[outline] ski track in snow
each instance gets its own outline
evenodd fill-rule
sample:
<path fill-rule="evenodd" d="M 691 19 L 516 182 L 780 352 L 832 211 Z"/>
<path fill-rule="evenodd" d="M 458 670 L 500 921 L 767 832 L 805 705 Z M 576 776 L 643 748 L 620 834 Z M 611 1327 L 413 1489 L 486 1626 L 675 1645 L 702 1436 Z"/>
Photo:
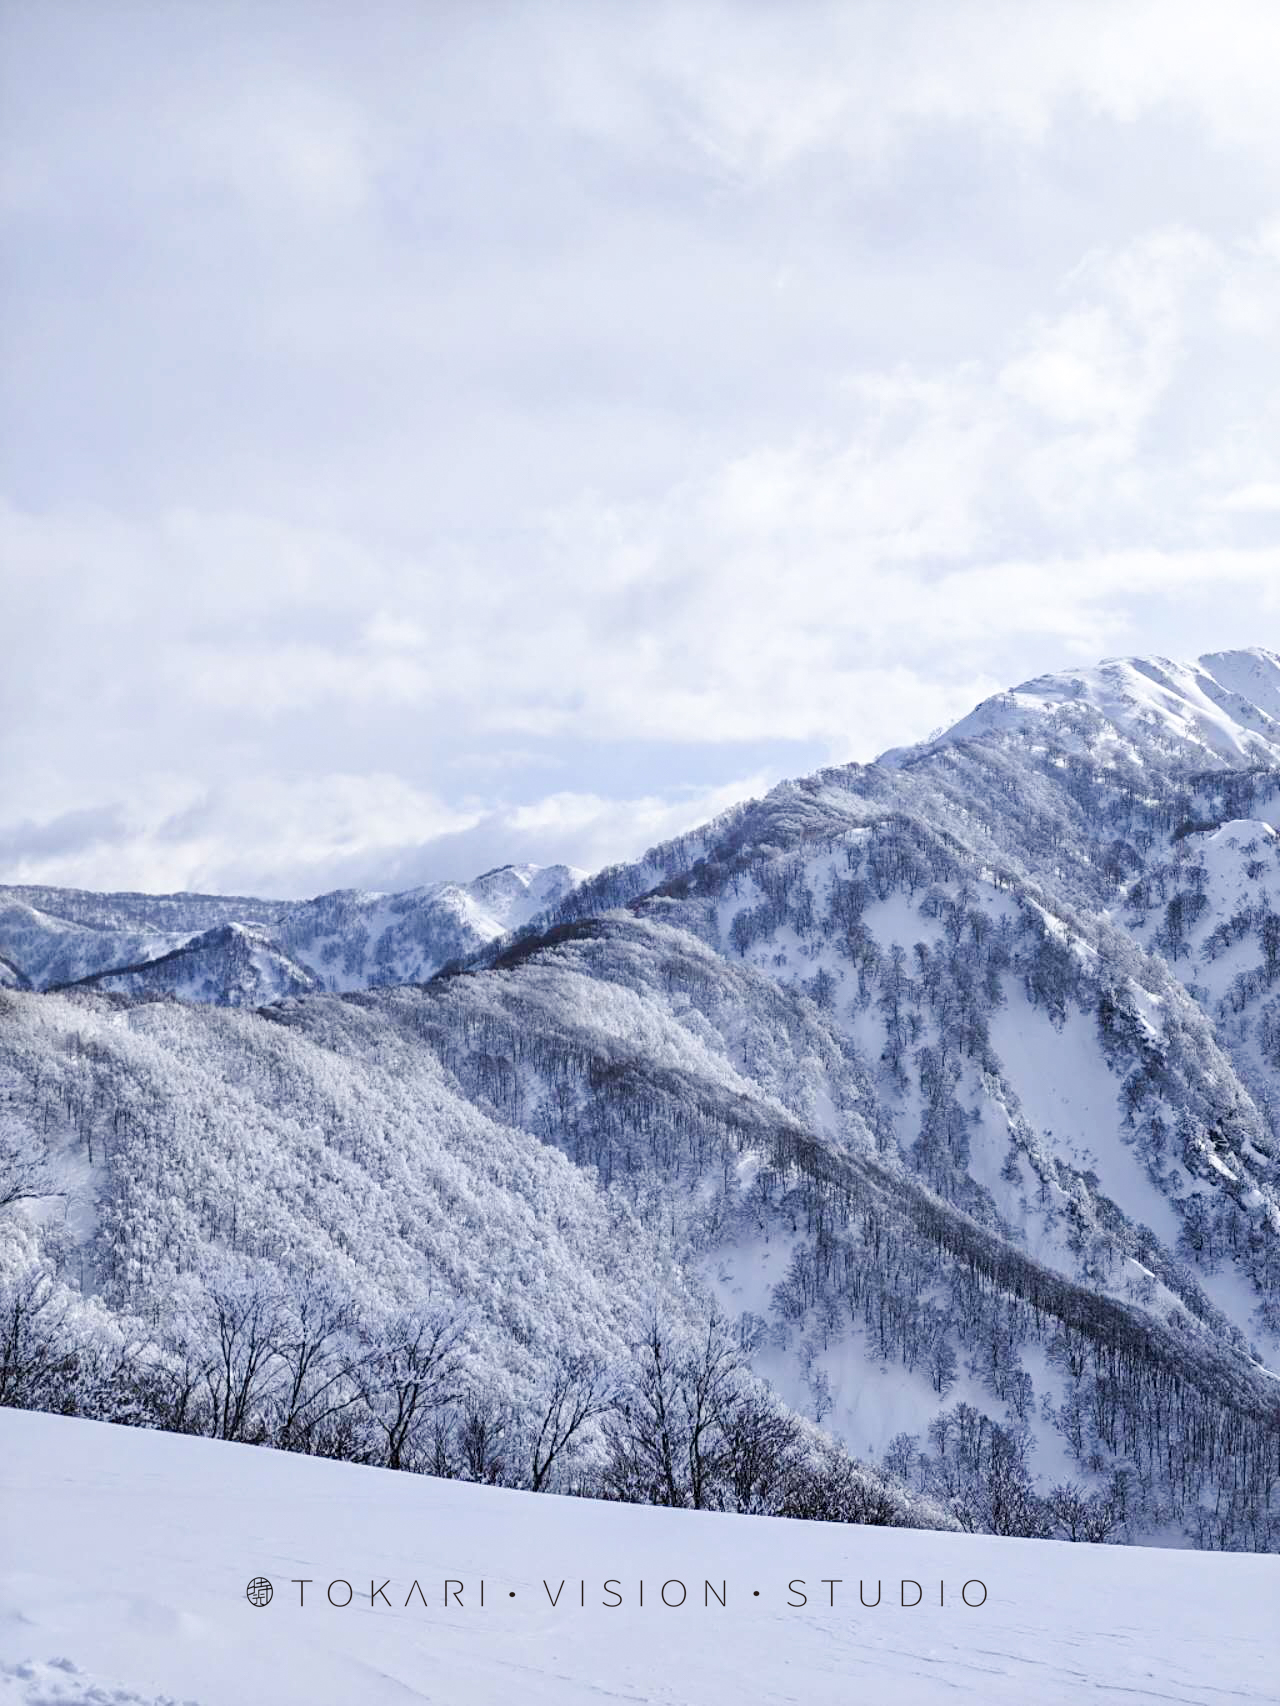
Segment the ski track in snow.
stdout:
<path fill-rule="evenodd" d="M 516 1493 L 58 1417 L 8 1411 L 0 1413 L 0 1492 L 6 1548 L 0 1571 L 0 1706 L 318 1706 L 429 1701 L 444 1706 L 486 1706 L 513 1700 L 544 1706 L 629 1701 L 665 1706 L 987 1703 L 1034 1706 L 1094 1699 L 1110 1706 L 1275 1701 L 1279 1653 L 1272 1623 L 1280 1568 L 1273 1557 L 1089 1546 L 677 1512 Z M 341 1577 L 363 1595 L 368 1578 L 391 1579 L 391 1606 L 330 1608 L 324 1588 Z M 255 1610 L 243 1589 L 258 1574 L 275 1582 L 273 1604 Z M 663 1580 L 687 1583 L 690 1603 L 667 1609 L 656 1603 Z M 911 1610 L 896 1604 L 901 1578 L 923 1583 L 925 1603 Z M 988 1604 L 966 1610 L 958 1592 L 972 1578 L 986 1582 Z M 440 1606 L 445 1576 L 466 1582 L 464 1609 Z M 858 1607 L 858 1580 L 884 1582 L 880 1608 Z M 702 1605 L 703 1581 L 727 1582 L 727 1607 Z M 603 1580 L 617 1578 L 626 1603 L 611 1611 L 600 1604 Z M 788 1581 L 805 1580 L 808 1605 L 787 1607 Z M 402 1603 L 413 1579 L 421 1580 L 429 1608 Z M 822 1578 L 840 1578 L 836 1608 L 827 1606 Z M 314 1578 L 301 1609 L 291 1579 Z M 542 1581 L 566 1585 L 553 1609 Z M 475 1604 L 480 1577 L 486 1579 L 486 1609 Z"/>

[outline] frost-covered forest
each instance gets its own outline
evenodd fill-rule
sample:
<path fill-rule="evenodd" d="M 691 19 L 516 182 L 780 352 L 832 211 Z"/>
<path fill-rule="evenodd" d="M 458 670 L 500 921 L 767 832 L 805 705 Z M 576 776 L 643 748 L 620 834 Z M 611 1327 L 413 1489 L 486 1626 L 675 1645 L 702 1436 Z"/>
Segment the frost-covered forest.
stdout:
<path fill-rule="evenodd" d="M 1254 650 L 1181 666 L 1134 660 L 1000 694 L 939 740 L 795 782 L 574 888 L 566 871 L 491 873 L 448 899 L 468 927 L 446 942 L 433 899 L 341 894 L 298 904 L 7 889 L 0 911 L 0 1158 L 3 1241 L 0 1401 L 519 1487 L 671 1505 L 1060 1537 L 1274 1551 L 1280 1539 L 1280 658 Z"/>

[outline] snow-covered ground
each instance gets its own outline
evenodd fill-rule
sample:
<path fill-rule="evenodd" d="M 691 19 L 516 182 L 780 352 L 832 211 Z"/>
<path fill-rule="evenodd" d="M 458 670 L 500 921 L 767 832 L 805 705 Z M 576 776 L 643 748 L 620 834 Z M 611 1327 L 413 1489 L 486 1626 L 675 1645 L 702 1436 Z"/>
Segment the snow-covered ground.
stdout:
<path fill-rule="evenodd" d="M 412 1700 L 451 1706 L 629 1701 L 666 1706 L 966 1702 L 1246 1702 L 1275 1701 L 1280 1654 L 1274 1619 L 1280 1564 L 1274 1557 L 1102 1547 L 673 1512 L 501 1491 L 58 1417 L 1 1411 L 0 1432 L 0 1704 L 7 1705 L 151 1706 L 189 1700 L 208 1706 L 368 1706 Z M 263 1576 L 273 1584 L 272 1603 L 255 1609 L 245 1585 Z M 921 1583 L 922 1603 L 904 1608 L 902 1581 Z M 981 1581 L 987 1602 L 967 1608 L 961 1590 Z"/>

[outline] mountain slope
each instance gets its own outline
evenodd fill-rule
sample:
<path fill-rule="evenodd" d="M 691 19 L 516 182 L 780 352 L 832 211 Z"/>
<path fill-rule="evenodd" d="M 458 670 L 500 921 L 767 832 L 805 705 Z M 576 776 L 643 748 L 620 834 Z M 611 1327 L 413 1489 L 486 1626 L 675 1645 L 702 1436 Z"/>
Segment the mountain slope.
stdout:
<path fill-rule="evenodd" d="M 918 1433 L 913 1454 L 893 1460 L 934 1496 L 943 1462 L 931 1441 L 961 1413 L 1007 1415 L 1033 1472 L 1051 1477 L 1153 1450 L 1178 1466 L 1178 1491 L 1160 1471 L 1129 1495 L 1131 1536 L 1187 1522 L 1200 1494 L 1215 1488 L 1224 1541 L 1247 1519 L 1252 1543 L 1266 1543 L 1266 1506 L 1249 1519 L 1253 1462 L 1275 1420 L 1271 1383 L 1255 1370 L 1239 1326 L 1215 1307 L 1179 1257 L 1117 1215 L 1085 1175 L 1042 1156 L 1044 1245 L 1033 1249 L 988 1189 L 942 1177 L 945 1195 L 916 1183 L 856 1049 L 818 1004 L 716 954 L 688 931 L 645 920 L 600 920 L 515 952 L 489 971 L 344 1000 L 300 998 L 258 1015 L 229 1016 L 214 1007 L 121 1008 L 92 997 L 14 996 L 0 1033 L 9 1104 L 33 1130 L 69 1121 L 65 1145 L 103 1158 L 98 1231 L 80 1258 L 104 1300 L 125 1316 L 185 1296 L 183 1274 L 211 1275 L 234 1249 L 271 1252 L 271 1271 L 297 1276 L 338 1260 L 367 1308 L 410 1297 L 419 1263 L 439 1299 L 474 1316 L 476 1367 L 529 1393 L 528 1335 L 580 1344 L 597 1289 L 612 1299 L 616 1326 L 599 1347 L 616 1356 L 635 1335 L 659 1271 L 668 1309 L 696 1309 L 677 1276 L 691 1268 L 737 1317 L 743 1344 L 785 1397 L 841 1433 L 857 1451 L 884 1452 L 903 1429 Z M 538 1216 L 571 1226 L 602 1187 L 607 1241 L 580 1231 L 552 1264 L 536 1243 Z M 1222 1411 L 1232 1427 L 1183 1441 L 1151 1402 L 1153 1391 L 1176 1395 L 1176 1414 Z M 528 1168 L 548 1143 L 573 1162 L 548 1197 Z M 1128 1281 L 1131 1261 L 1153 1277 L 1149 1296 Z M 513 1315 L 532 1273 L 543 1277 Z"/>
<path fill-rule="evenodd" d="M 547 918 L 562 925 L 618 905 L 693 932 L 721 955 L 739 958 L 827 1011 L 871 1079 L 870 1120 L 935 1190 L 1073 1280 L 1179 1322 L 1191 1316 L 1249 1346 L 1253 1361 L 1280 1368 L 1280 1136 L 1272 995 L 1280 971 L 1267 875 L 1280 780 L 1276 763 L 1231 768 L 1229 755 L 1255 750 L 1247 724 L 1264 716 L 1276 659 L 1257 652 L 1215 661 L 1217 683 L 1253 680 L 1256 704 L 1239 706 L 1209 772 L 1204 744 L 1113 688 L 1152 679 L 1144 666 L 1102 667 L 1086 685 L 1084 713 L 993 719 L 983 732 L 948 736 L 879 765 L 844 767 L 776 790 L 699 833 L 590 880 Z M 860 1392 L 841 1429 L 865 1450 L 867 1432 L 879 1446 L 897 1403 L 867 1405 Z M 828 1289 L 810 1282 L 798 1319 L 827 1338 Z M 1194 683 L 1198 670 L 1158 667 L 1157 676 Z M 834 1123 L 819 1094 L 808 1118 Z M 750 1280 L 738 1291 L 785 1301 Z M 842 1424 L 838 1381 L 832 1420 Z"/>
<path fill-rule="evenodd" d="M 0 889 L 0 954 L 25 986 L 40 988 L 76 981 L 115 966 L 157 958 L 190 939 L 191 931 L 173 931 L 116 917 L 109 922 L 88 922 L 72 916 L 62 916 L 29 903 L 27 895 L 51 900 L 59 892 L 24 889 Z M 101 902 L 105 897 L 91 896 L 85 898 Z M 74 897 L 78 891 L 63 891 Z"/>
<path fill-rule="evenodd" d="M 1188 830 L 1160 861 L 1153 861 L 1125 893 L 1123 917 L 1130 931 L 1152 951 L 1163 956 L 1213 1020 L 1219 1037 L 1274 1132 L 1280 1128 L 1280 1000 L 1275 989 L 1280 977 L 1280 838 L 1268 821 L 1254 819 Z"/>
<path fill-rule="evenodd" d="M 280 952 L 271 936 L 263 930 L 234 923 L 217 926 L 154 958 L 96 973 L 77 981 L 107 992 L 155 999 L 166 995 L 182 1001 L 256 1007 L 284 997 L 308 992 L 322 986 L 312 973 Z"/>

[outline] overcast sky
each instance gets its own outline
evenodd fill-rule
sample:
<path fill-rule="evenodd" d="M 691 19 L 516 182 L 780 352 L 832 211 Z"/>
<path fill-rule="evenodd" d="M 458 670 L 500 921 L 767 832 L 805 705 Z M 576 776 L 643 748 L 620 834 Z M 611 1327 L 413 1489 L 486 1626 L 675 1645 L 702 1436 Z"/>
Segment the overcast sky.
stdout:
<path fill-rule="evenodd" d="M 514 859 L 597 865 L 629 854 L 778 779 L 924 736 L 992 691 L 1048 669 L 1133 651 L 1180 655 L 1280 640 L 1280 5 L 1231 3 L 701 4 L 279 3 L 0 0 L 0 564 L 0 881 L 299 894 L 345 884 L 397 888 Z"/>

